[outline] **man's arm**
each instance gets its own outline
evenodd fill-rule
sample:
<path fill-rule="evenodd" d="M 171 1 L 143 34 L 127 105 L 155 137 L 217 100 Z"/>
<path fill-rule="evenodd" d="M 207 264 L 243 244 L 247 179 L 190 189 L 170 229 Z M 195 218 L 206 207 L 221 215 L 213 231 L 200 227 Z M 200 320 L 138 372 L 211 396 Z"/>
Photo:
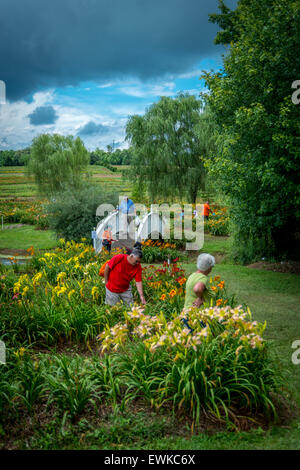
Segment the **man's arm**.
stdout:
<path fill-rule="evenodd" d="M 109 278 L 110 268 L 108 264 L 106 264 L 104 271 L 104 275 L 105 285 L 107 284 Z"/>
<path fill-rule="evenodd" d="M 197 297 L 193 304 L 194 307 L 200 307 L 203 303 L 203 295 L 206 288 L 205 284 L 201 282 L 197 282 L 199 283 L 196 283 L 193 289 L 193 290 Z"/>
<path fill-rule="evenodd" d="M 143 288 L 142 281 L 138 282 L 136 280 L 136 284 L 137 288 L 142 304 L 145 305 L 146 303 L 143 292 Z"/>

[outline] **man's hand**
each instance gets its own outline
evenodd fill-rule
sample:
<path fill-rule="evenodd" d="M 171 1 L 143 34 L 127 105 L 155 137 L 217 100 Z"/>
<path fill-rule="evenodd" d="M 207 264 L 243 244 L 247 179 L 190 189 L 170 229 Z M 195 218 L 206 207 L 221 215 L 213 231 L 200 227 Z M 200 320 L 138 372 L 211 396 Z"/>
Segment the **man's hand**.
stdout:
<path fill-rule="evenodd" d="M 136 282 L 137 289 L 141 300 L 141 302 L 144 306 L 146 303 L 144 296 L 142 282 L 140 281 L 141 282 Z"/>

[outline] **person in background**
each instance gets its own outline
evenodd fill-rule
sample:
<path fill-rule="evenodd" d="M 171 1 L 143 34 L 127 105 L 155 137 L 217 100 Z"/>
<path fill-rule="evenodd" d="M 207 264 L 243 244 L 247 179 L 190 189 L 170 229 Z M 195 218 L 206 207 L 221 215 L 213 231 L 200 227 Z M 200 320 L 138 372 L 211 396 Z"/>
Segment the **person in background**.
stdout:
<path fill-rule="evenodd" d="M 119 209 L 123 214 L 126 214 L 131 216 L 135 215 L 135 208 L 134 204 L 132 200 L 127 197 L 129 196 L 124 196 L 123 200 L 121 202 Z"/>
<path fill-rule="evenodd" d="M 197 271 L 191 274 L 188 278 L 186 283 L 186 287 L 184 309 L 187 309 L 191 307 L 201 307 L 204 301 L 208 301 L 211 295 L 207 289 L 208 279 L 208 275 L 211 271 L 215 264 L 215 257 L 207 253 L 203 253 L 198 256 L 197 261 Z"/>
<path fill-rule="evenodd" d="M 135 207 L 133 201 L 126 196 L 125 195 L 123 199 L 121 202 L 119 207 L 119 211 L 121 214 L 121 226 L 123 226 L 123 231 L 127 233 L 127 230 L 130 238 L 134 240 L 134 235 L 135 229 L 132 223 L 130 222 L 133 222 L 135 218 Z"/>
<path fill-rule="evenodd" d="M 110 224 L 109 226 L 105 227 L 105 229 L 102 236 L 102 245 L 110 254 L 111 250 L 112 241 L 116 241 L 112 239 L 112 232 Z"/>
<path fill-rule="evenodd" d="M 209 216 L 211 211 L 208 200 L 203 206 L 203 212 L 202 214 L 205 220 L 208 220 L 209 218 Z"/>
<path fill-rule="evenodd" d="M 130 254 L 122 254 L 113 256 L 109 262 L 105 265 L 104 275 L 106 290 L 105 304 L 112 306 L 119 302 L 120 300 L 129 305 L 133 305 L 133 297 L 130 283 L 133 278 L 135 279 L 137 288 L 140 298 L 142 304 L 145 305 L 146 303 L 143 292 L 142 279 L 142 269 L 140 264 L 142 257 L 142 251 L 135 247 Z"/>

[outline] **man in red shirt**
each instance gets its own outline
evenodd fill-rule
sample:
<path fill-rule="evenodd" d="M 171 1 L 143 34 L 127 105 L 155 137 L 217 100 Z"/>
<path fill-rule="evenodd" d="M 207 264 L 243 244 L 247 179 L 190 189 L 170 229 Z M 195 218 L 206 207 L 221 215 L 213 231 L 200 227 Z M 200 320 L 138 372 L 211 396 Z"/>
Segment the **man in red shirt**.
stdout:
<path fill-rule="evenodd" d="M 133 278 L 135 278 L 137 288 L 142 304 L 146 304 L 143 292 L 142 279 L 142 270 L 140 262 L 142 257 L 142 253 L 140 249 L 134 248 L 130 255 L 122 254 L 116 255 L 105 265 L 104 276 L 106 288 L 106 294 L 105 303 L 112 306 L 121 300 L 129 305 L 133 304 L 133 298 L 130 283 Z"/>

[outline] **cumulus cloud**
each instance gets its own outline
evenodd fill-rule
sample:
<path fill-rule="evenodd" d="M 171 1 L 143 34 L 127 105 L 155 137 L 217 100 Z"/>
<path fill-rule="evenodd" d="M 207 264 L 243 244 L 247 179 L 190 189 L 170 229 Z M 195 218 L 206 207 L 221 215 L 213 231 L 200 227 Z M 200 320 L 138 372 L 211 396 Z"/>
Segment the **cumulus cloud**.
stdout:
<path fill-rule="evenodd" d="M 58 117 L 55 110 L 52 106 L 40 106 L 35 109 L 32 113 L 28 115 L 31 124 L 36 126 L 41 125 L 54 124 Z"/>
<path fill-rule="evenodd" d="M 35 91 L 55 87 L 75 85 L 84 80 L 95 80 L 107 83 L 115 77 L 132 76 L 146 80 L 170 74 L 184 73 L 203 58 L 212 55 L 220 55 L 224 48 L 213 44 L 218 27 L 208 21 L 208 14 L 217 11 L 217 0 L 133 0 L 49 0 L 28 0 L 24 2 L 17 0 L 1 0 L 0 31 L 0 53 L 1 61 L 0 78 L 6 82 L 8 100 L 16 100 L 27 97 Z M 226 0 L 229 6 L 235 4 L 236 0 Z"/>
<path fill-rule="evenodd" d="M 87 123 L 79 129 L 78 134 L 78 135 L 83 136 L 100 135 L 104 135 L 108 133 L 111 129 L 109 126 L 106 126 L 101 124 L 97 124 L 93 121 L 90 121 Z"/>
<path fill-rule="evenodd" d="M 55 109 L 58 116 L 57 120 L 52 124 L 32 125 L 28 116 L 34 113 L 36 109 L 51 106 L 55 98 L 55 94 L 52 90 L 51 92 L 39 92 L 34 94 L 32 103 L 22 100 L 15 102 L 8 101 L 5 105 L 0 106 L 0 149 L 17 149 L 26 147 L 31 145 L 33 138 L 43 133 L 55 133 L 63 135 L 71 135 L 75 136 L 86 127 L 86 133 L 80 136 L 88 149 L 91 150 L 97 147 L 106 148 L 106 145 L 113 141 L 124 141 L 124 129 L 126 122 L 126 118 L 111 118 L 109 114 L 101 114 L 96 111 L 92 111 L 91 108 L 83 103 L 79 106 L 55 104 Z M 97 134 L 92 132 L 97 130 Z"/>

